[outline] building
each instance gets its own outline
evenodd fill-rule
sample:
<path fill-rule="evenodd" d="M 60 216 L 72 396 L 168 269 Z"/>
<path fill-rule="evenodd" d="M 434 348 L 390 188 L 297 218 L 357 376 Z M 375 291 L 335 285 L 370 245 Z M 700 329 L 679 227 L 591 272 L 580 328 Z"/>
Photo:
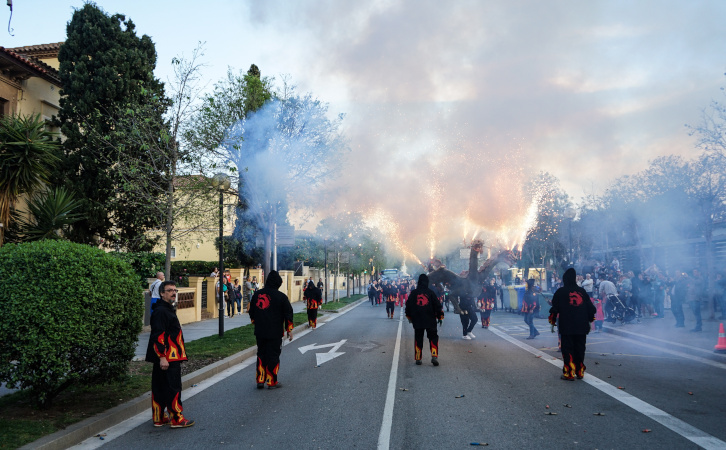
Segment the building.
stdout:
<path fill-rule="evenodd" d="M 12 114 L 25 115 L 40 114 L 42 118 L 49 120 L 58 113 L 61 84 L 58 72 L 59 63 L 57 56 L 62 42 L 11 48 L 0 47 L 0 115 L 8 115 Z"/>

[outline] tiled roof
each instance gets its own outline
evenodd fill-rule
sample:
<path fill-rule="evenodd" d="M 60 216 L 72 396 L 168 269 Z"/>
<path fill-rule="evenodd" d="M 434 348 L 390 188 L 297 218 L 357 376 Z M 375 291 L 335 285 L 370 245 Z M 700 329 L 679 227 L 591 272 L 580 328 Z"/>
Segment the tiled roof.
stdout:
<path fill-rule="evenodd" d="M 43 78 L 52 83 L 60 87 L 61 85 L 58 73 L 56 70 L 44 63 L 32 57 L 19 54 L 11 50 L 0 46 L 0 69 L 9 72 L 11 76 L 23 77 L 36 76 Z"/>
<path fill-rule="evenodd" d="M 56 43 L 42 44 L 11 48 L 6 49 L 16 53 L 24 55 L 31 56 L 38 58 L 49 57 L 57 57 L 58 52 L 61 45 L 65 42 L 58 42 Z"/>

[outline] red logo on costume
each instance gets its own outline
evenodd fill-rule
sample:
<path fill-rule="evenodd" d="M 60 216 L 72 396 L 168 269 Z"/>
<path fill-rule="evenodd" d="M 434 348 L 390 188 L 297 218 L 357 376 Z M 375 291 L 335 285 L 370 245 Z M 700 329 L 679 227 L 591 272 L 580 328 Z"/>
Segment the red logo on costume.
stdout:
<path fill-rule="evenodd" d="M 583 299 L 579 292 L 570 292 L 569 295 L 570 305 L 576 306 L 580 306 L 582 304 L 583 300 Z"/>
<path fill-rule="evenodd" d="M 417 297 L 417 305 L 420 306 L 424 306 L 428 304 L 428 299 L 426 295 L 422 294 L 418 294 Z"/>
<path fill-rule="evenodd" d="M 270 300 L 268 296 L 266 294 L 258 295 L 258 299 L 256 305 L 258 308 L 263 310 L 269 308 L 270 304 Z"/>

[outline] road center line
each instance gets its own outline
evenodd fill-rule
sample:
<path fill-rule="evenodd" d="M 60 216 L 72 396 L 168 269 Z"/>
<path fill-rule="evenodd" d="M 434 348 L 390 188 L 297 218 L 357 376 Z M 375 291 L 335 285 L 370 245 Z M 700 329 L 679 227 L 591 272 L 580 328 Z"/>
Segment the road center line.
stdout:
<path fill-rule="evenodd" d="M 402 331 L 402 323 L 403 313 L 400 312 L 397 335 L 394 351 L 385 404 L 382 423 L 379 436 L 377 449 L 381 450 L 388 450 L 390 446 L 390 439 L 392 424 L 396 387 L 396 383 Z"/>
<path fill-rule="evenodd" d="M 726 442 L 704 432 L 652 405 L 633 396 L 590 374 L 585 374 L 583 381 L 624 404 L 655 421 L 699 446 L 706 449 L 726 449 Z M 493 327 L 488 329 L 498 336 L 553 365 L 561 368 L 562 361 L 524 343 Z"/>

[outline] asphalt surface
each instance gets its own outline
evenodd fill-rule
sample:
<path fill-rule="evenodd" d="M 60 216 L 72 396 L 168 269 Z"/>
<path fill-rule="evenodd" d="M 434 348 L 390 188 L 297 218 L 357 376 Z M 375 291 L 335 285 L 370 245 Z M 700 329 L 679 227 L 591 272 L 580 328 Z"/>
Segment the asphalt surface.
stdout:
<path fill-rule="evenodd" d="M 562 381 L 556 334 L 551 334 L 545 319 L 534 320 L 542 334 L 535 340 L 526 340 L 527 328 L 518 314 L 494 312 L 490 329 L 474 328 L 475 340 L 462 340 L 459 317 L 450 312 L 440 330 L 440 367 L 432 366 L 426 341 L 422 366 L 414 365 L 413 330 L 397 309 L 395 319 L 386 319 L 384 308 L 363 303 L 314 330 L 297 334 L 294 341 L 283 346 L 279 378 L 285 387 L 275 390 L 255 390 L 254 357 L 183 393 L 185 415 L 198 423 L 187 429 L 153 428 L 149 411 L 104 432 L 104 439 L 90 438 L 78 448 L 106 447 L 111 448 L 202 448 L 229 446 L 236 448 L 420 448 L 424 449 L 469 448 L 474 441 L 497 448 L 726 448 L 726 429 L 722 426 L 726 411 L 726 391 L 723 387 L 726 357 L 713 353 L 718 322 L 705 322 L 702 334 L 673 328 L 668 319 L 649 319 L 634 325 L 607 325 L 604 333 L 590 333 L 585 364 L 589 367 L 585 380 Z"/>

